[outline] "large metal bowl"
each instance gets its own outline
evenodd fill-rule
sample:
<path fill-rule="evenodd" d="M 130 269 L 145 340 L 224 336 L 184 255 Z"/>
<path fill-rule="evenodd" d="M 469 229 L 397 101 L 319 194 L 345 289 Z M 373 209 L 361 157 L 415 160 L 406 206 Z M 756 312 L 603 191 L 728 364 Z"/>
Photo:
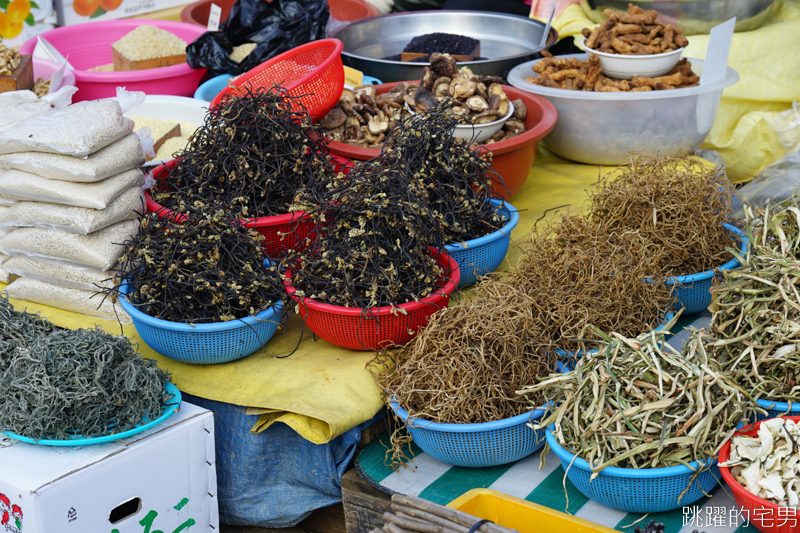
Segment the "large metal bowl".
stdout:
<path fill-rule="evenodd" d="M 334 36 L 345 44 L 342 56 L 344 64 L 386 82 L 421 79 L 422 71 L 426 64 L 386 60 L 382 58 L 402 53 L 403 49 L 414 37 L 430 33 L 441 32 L 462 35 L 480 40 L 480 56 L 488 59 L 461 63 L 458 65 L 468 65 L 475 74 L 505 77 L 513 67 L 523 62 L 537 58 L 545 24 L 525 17 L 507 14 L 469 11 L 438 10 L 397 13 L 363 20 L 352 24 L 337 32 Z M 551 28 L 545 47 L 553 46 L 558 39 L 557 32 Z"/>
<path fill-rule="evenodd" d="M 606 19 L 602 12 L 606 9 L 627 12 L 629 2 L 648 10 L 653 9 L 659 12 L 659 20 L 679 26 L 685 35 L 708 34 L 711 28 L 736 16 L 735 31 L 748 31 L 760 27 L 770 15 L 776 5 L 773 0 L 692 0 L 688 1 L 660 0 L 582 0 L 582 6 L 592 20 L 599 23 Z"/>

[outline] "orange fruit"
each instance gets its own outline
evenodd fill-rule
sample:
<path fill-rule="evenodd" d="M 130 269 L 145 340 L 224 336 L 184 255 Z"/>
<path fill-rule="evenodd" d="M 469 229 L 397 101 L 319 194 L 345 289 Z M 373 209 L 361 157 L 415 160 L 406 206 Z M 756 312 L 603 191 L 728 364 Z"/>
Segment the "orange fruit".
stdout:
<path fill-rule="evenodd" d="M 23 26 L 23 22 L 14 22 L 9 20 L 7 24 L 7 29 L 3 33 L 3 37 L 10 39 L 18 36 L 22 32 Z"/>
<path fill-rule="evenodd" d="M 73 0 L 73 8 L 76 13 L 81 16 L 90 16 L 96 12 L 99 6 L 100 0 Z"/>
<path fill-rule="evenodd" d="M 123 0 L 100 0 L 100 7 L 104 10 L 108 12 L 119 8 Z"/>
<path fill-rule="evenodd" d="M 6 15 L 6 14 L 1 11 L 0 12 L 0 38 L 2 38 L 6 37 L 5 33 L 9 30 L 8 24 L 8 19 Z"/>
<path fill-rule="evenodd" d="M 7 8 L 7 17 L 13 22 L 18 23 L 22 23 L 30 12 L 31 6 L 29 0 L 12 0 Z"/>

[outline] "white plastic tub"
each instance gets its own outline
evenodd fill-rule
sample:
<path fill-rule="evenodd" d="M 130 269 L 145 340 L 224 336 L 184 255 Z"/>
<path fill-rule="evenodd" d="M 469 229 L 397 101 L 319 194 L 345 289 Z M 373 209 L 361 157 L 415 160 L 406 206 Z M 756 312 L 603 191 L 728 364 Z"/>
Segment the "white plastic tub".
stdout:
<path fill-rule="evenodd" d="M 616 165 L 629 163 L 631 154 L 644 153 L 661 156 L 672 156 L 689 152 L 700 146 L 711 128 L 718 109 L 723 89 L 736 83 L 739 77 L 736 71 L 728 66 L 724 80 L 712 84 L 681 89 L 630 93 L 605 93 L 551 88 L 530 83 L 524 80 L 534 75 L 532 68 L 538 59 L 519 65 L 509 72 L 508 80 L 512 86 L 544 97 L 554 105 L 559 113 L 555 128 L 542 141 L 557 155 L 574 161 L 591 164 Z M 701 75 L 704 61 L 688 58 L 695 73 Z M 587 58 L 586 54 L 573 54 L 565 57 Z"/>
<path fill-rule="evenodd" d="M 664 53 L 648 55 L 628 55 L 607 53 L 585 47 L 585 38 L 582 38 L 578 46 L 589 54 L 598 56 L 601 62 L 602 74 L 608 77 L 629 80 L 634 76 L 647 77 L 655 77 L 667 74 L 676 64 L 680 59 L 684 48 L 680 48 Z"/>

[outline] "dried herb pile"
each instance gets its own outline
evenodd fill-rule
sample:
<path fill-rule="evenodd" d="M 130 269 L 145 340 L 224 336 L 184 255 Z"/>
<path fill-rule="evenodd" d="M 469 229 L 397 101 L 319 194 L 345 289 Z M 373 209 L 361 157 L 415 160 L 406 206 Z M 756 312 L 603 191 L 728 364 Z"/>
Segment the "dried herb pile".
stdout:
<path fill-rule="evenodd" d="M 108 334 L 98 329 L 60 330 L 43 318 L 14 310 L 4 295 L 0 295 L 0 431 L 8 431 L 35 439 L 65 439 L 76 436 L 94 437 L 127 431 L 140 423 L 145 415 L 151 420 L 159 417 L 170 396 L 164 393 L 164 384 L 170 380 L 169 374 L 157 368 L 155 361 L 143 359 L 127 338 Z"/>
<path fill-rule="evenodd" d="M 211 323 L 228 321 L 253 315 L 272 306 L 284 297 L 283 287 L 278 277 L 276 265 L 266 268 L 260 246 L 263 236 L 230 219 L 229 213 L 222 209 L 196 208 L 184 205 L 181 220 L 150 214 L 141 219 L 141 228 L 138 234 L 124 243 L 126 249 L 117 268 L 118 278 L 121 283 L 130 283 L 134 290 L 129 297 L 130 302 L 148 315 L 168 321 L 186 323 Z M 120 284 L 113 291 L 119 292 Z"/>
<path fill-rule="evenodd" d="M 406 303 L 424 298 L 441 286 L 444 274 L 428 247 L 443 248 L 446 244 L 460 242 L 491 233 L 505 223 L 487 200 L 492 197 L 491 184 L 497 178 L 486 161 L 453 137 L 455 118 L 438 109 L 426 117 L 416 116 L 400 122 L 392 137 L 392 147 L 385 149 L 379 157 L 352 167 L 347 175 L 340 174 L 327 184 L 320 184 L 306 195 L 298 195 L 297 208 L 306 210 L 316 223 L 317 239 L 311 241 L 305 249 L 291 254 L 286 263 L 293 268 L 292 280 L 300 295 L 333 304 L 362 309 Z"/>
<path fill-rule="evenodd" d="M 704 341 L 720 362 L 758 399 L 796 402 L 800 401 L 800 358 L 798 351 L 800 343 L 800 294 L 797 289 L 800 282 L 800 198 L 796 195 L 786 201 L 757 213 L 745 205 L 746 231 L 750 244 L 746 255 L 736 254 L 742 264 L 742 268 L 723 272 L 723 279 L 712 288 L 713 298 L 711 308 L 714 313 Z"/>
<path fill-rule="evenodd" d="M 731 259 L 727 249 L 735 244 L 722 224 L 731 220 L 733 188 L 730 182 L 715 169 L 690 158 L 664 158 L 638 157 L 616 177 L 606 174 L 590 192 L 591 202 L 587 218 L 610 232 L 636 231 L 650 242 L 648 253 L 657 261 L 656 267 L 671 276 L 699 273 L 719 266 Z M 657 248 L 662 248 L 669 253 L 664 254 Z"/>
<path fill-rule="evenodd" d="M 218 105 L 210 109 L 203 125 L 195 132 L 186 148 L 178 156 L 179 161 L 170 172 L 168 186 L 153 188 L 154 199 L 163 206 L 173 210 L 183 204 L 205 203 L 214 206 L 224 206 L 233 218 L 250 218 L 280 215 L 288 212 L 297 193 L 332 176 L 334 167 L 327 150 L 327 143 L 298 99 L 279 86 L 246 90 L 240 95 L 226 95 Z"/>
<path fill-rule="evenodd" d="M 676 322 L 674 317 L 663 331 L 630 338 L 614 333 L 607 335 L 594 327 L 594 332 L 603 338 L 599 353 L 585 356 L 573 372 L 553 375 L 537 384 L 521 389 L 520 395 L 542 392 L 547 400 L 557 402 L 533 427 L 539 429 L 555 424 L 554 435 L 562 446 L 591 465 L 594 479 L 605 467 L 614 466 L 624 468 L 661 468 L 714 459 L 725 440 L 733 434 L 737 424 L 747 416 L 746 410 L 753 405 L 753 399 L 705 349 L 695 329 L 680 353 L 665 341 L 665 332 Z M 541 400 L 536 396 L 530 402 L 537 405 Z M 547 454 L 546 448 L 542 453 L 542 462 Z"/>

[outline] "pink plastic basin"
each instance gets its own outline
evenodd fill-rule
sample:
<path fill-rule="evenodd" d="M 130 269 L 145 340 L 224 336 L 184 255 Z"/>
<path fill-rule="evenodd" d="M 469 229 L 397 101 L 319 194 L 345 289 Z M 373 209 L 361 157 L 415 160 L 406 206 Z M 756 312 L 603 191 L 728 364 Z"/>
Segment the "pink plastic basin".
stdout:
<path fill-rule="evenodd" d="M 170 32 L 190 43 L 204 32 L 205 28 L 195 25 L 178 22 L 155 20 L 117 20 L 86 23 L 59 28 L 40 34 L 75 66 L 76 86 L 80 89 L 73 98 L 74 102 L 116 96 L 116 87 L 123 86 L 130 91 L 143 91 L 148 94 L 192 96 L 207 69 L 194 69 L 185 64 L 153 69 L 125 72 L 90 72 L 86 69 L 113 62 L 111 44 L 142 24 L 152 25 Z M 22 45 L 20 54 L 31 54 L 36 44 L 36 36 Z"/>
<path fill-rule="evenodd" d="M 54 72 L 59 69 L 61 65 L 53 61 L 41 58 L 34 57 L 32 58 L 33 66 L 33 75 L 34 81 L 39 78 L 43 78 L 45 80 L 50 80 Z M 62 86 L 75 85 L 76 81 L 74 73 L 69 69 L 65 69 Z"/>

